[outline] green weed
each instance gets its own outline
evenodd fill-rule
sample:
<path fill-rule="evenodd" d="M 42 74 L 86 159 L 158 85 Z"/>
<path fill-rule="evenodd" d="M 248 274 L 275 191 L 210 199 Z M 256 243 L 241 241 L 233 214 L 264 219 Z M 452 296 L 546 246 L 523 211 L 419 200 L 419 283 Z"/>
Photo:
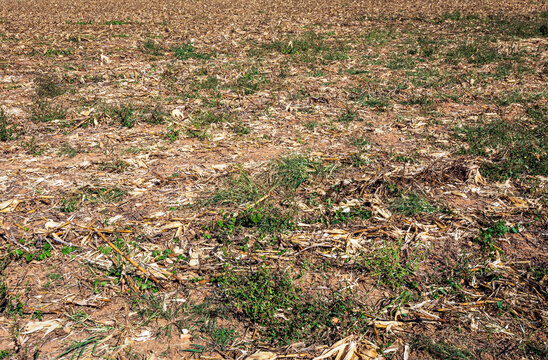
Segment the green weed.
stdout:
<path fill-rule="evenodd" d="M 166 110 L 162 105 L 159 104 L 153 107 L 146 107 L 142 110 L 141 119 L 145 122 L 154 125 L 163 124 L 169 118 L 169 114 Z"/>
<path fill-rule="evenodd" d="M 393 40 L 396 36 L 396 33 L 391 29 L 373 29 L 361 36 L 367 44 L 372 45 L 382 45 Z"/>
<path fill-rule="evenodd" d="M 167 128 L 165 133 L 164 135 L 166 139 L 170 142 L 174 142 L 178 140 L 180 133 L 180 129 L 178 129 L 174 123 L 171 123 Z"/>
<path fill-rule="evenodd" d="M 393 211 L 410 216 L 422 213 L 430 213 L 434 212 L 439 211 L 438 207 L 433 205 L 426 199 L 418 194 L 410 193 L 411 194 L 402 195 L 397 198 L 392 202 L 391 207 Z"/>
<path fill-rule="evenodd" d="M 315 33 L 311 31 L 305 33 L 299 37 L 295 38 L 291 38 L 286 40 L 279 40 L 264 46 L 267 50 L 274 50 L 279 52 L 283 54 L 294 54 L 311 53 L 315 54 L 324 51 L 326 47 L 321 37 Z"/>
<path fill-rule="evenodd" d="M 107 25 L 124 25 L 129 23 L 127 21 L 119 20 L 108 20 L 110 21 L 106 21 L 102 24 Z"/>
<path fill-rule="evenodd" d="M 251 128 L 246 124 L 241 121 L 236 121 L 231 127 L 231 129 L 235 134 L 240 135 L 246 135 L 250 133 L 251 132 Z"/>
<path fill-rule="evenodd" d="M 59 211 L 66 213 L 70 213 L 75 211 L 79 208 L 81 204 L 82 196 L 76 193 L 71 193 L 73 194 L 69 194 L 66 196 L 61 198 L 59 202 Z"/>
<path fill-rule="evenodd" d="M 461 127 L 456 129 L 455 136 L 463 140 L 468 144 L 468 148 L 462 150 L 468 153 L 488 157 L 490 161 L 484 161 L 481 165 L 482 174 L 494 180 L 499 181 L 511 178 L 516 178 L 525 174 L 548 176 L 548 139 L 545 135 L 548 130 L 548 124 L 546 116 L 542 117 L 538 112 L 531 112 L 533 122 L 526 122 L 522 120 L 515 120 L 511 121 L 499 119 L 488 122 L 482 120 L 478 125 Z"/>
<path fill-rule="evenodd" d="M 252 324 L 261 326 L 261 332 L 264 338 L 277 344 L 287 344 L 302 339 L 310 341 L 332 335 L 336 338 L 341 338 L 353 331 L 363 331 L 364 326 L 360 325 L 365 317 L 362 309 L 351 297 L 335 292 L 329 296 L 323 297 L 312 296 L 305 294 L 302 288 L 295 284 L 295 280 L 286 272 L 273 271 L 266 268 L 261 268 L 255 271 L 243 273 L 228 272 L 219 279 L 222 288 L 227 301 L 227 305 L 237 318 L 248 321 Z M 336 334 L 332 332 L 336 322 Z"/>
<path fill-rule="evenodd" d="M 113 120 L 118 123 L 122 126 L 127 128 L 131 128 L 134 126 L 137 119 L 136 114 L 136 109 L 131 105 L 123 104 L 121 105 L 114 105 L 106 106 L 104 109 L 105 114 Z"/>
<path fill-rule="evenodd" d="M 46 57 L 61 56 L 69 56 L 73 54 L 74 53 L 74 49 L 72 48 L 62 49 L 54 48 L 50 48 L 52 49 L 47 49 L 44 54 Z"/>
<path fill-rule="evenodd" d="M 20 143 L 25 150 L 28 155 L 38 156 L 41 155 L 45 150 L 44 146 L 36 143 L 35 141 L 35 137 L 33 136 L 29 141 Z"/>
<path fill-rule="evenodd" d="M 473 355 L 466 349 L 462 350 L 455 346 L 448 344 L 443 341 L 437 343 L 426 336 L 422 335 L 418 337 L 415 337 L 411 343 L 411 347 L 414 349 L 426 352 L 432 356 L 439 359 L 446 359 L 450 360 L 467 359 L 473 358 Z"/>
<path fill-rule="evenodd" d="M 196 59 L 207 59 L 211 58 L 211 55 L 209 54 L 204 53 L 196 52 L 195 48 L 192 44 L 192 43 L 189 42 L 173 49 L 174 55 L 177 59 L 181 60 Z"/>
<path fill-rule="evenodd" d="M 0 141 L 4 142 L 12 139 L 12 136 L 15 130 L 15 126 L 13 124 L 9 125 L 8 117 L 2 108 L 0 108 Z"/>
<path fill-rule="evenodd" d="M 386 241 L 381 246 L 362 256 L 362 265 L 365 271 L 376 277 L 379 285 L 384 285 L 394 290 L 398 290 L 404 286 L 409 287 L 413 287 L 412 278 L 418 265 L 418 258 L 414 256 L 406 257 L 402 257 L 402 248 L 403 242 L 400 240 L 394 243 Z"/>
<path fill-rule="evenodd" d="M 338 122 L 348 122 L 357 121 L 361 120 L 356 112 L 354 111 L 350 108 L 346 108 L 345 112 L 343 113 L 341 113 L 337 119 Z"/>
<path fill-rule="evenodd" d="M 497 250 L 495 242 L 497 239 L 502 237 L 509 232 L 516 233 L 518 230 L 517 226 L 508 227 L 504 221 L 500 220 L 485 229 L 481 229 L 478 237 L 473 240 L 481 246 L 482 250 L 491 252 Z"/>
<path fill-rule="evenodd" d="M 68 158 L 72 158 L 74 157 L 79 153 L 83 152 L 83 149 L 82 149 L 78 147 L 73 147 L 68 144 L 69 143 L 64 143 L 60 149 L 59 150 L 59 155 L 64 155 L 70 157 Z"/>
<path fill-rule="evenodd" d="M 274 174 L 273 176 L 275 184 L 279 185 L 288 190 L 295 190 L 310 179 L 309 170 L 313 164 L 313 161 L 302 155 L 290 155 L 280 159 L 273 164 Z"/>
<path fill-rule="evenodd" d="M 409 69 L 413 69 L 415 66 L 415 62 L 411 57 L 407 57 L 400 54 L 394 54 L 387 63 L 386 65 L 388 69 L 392 70 Z"/>
<path fill-rule="evenodd" d="M 244 170 L 240 170 L 238 174 L 230 177 L 226 180 L 223 187 L 215 191 L 209 198 L 204 201 L 208 204 L 227 204 L 238 205 L 255 201 L 262 197 L 266 192 L 264 186 Z"/>
<path fill-rule="evenodd" d="M 157 44 L 154 40 L 150 39 L 149 39 L 142 43 L 141 47 L 141 51 L 146 54 L 155 56 L 159 56 L 163 55 L 164 48 Z"/>
<path fill-rule="evenodd" d="M 129 163 L 121 159 L 115 159 L 117 160 L 109 161 L 104 161 L 100 163 L 99 164 L 99 170 L 106 171 L 114 173 L 120 173 L 125 172 L 128 168 L 129 170 L 130 165 Z"/>
<path fill-rule="evenodd" d="M 507 57 L 501 53 L 494 47 L 485 42 L 469 42 L 471 43 L 460 44 L 456 49 L 449 51 L 446 55 L 447 61 L 455 63 L 464 60 L 472 64 L 477 64 L 481 65 L 504 59 Z"/>
<path fill-rule="evenodd" d="M 260 90 L 260 85 L 267 82 L 266 78 L 256 69 L 253 69 L 236 79 L 234 86 L 237 90 L 242 92 L 243 94 L 248 95 L 252 94 Z"/>
<path fill-rule="evenodd" d="M 219 85 L 219 79 L 215 76 L 208 76 L 207 79 L 206 79 L 194 84 L 192 88 L 199 89 L 204 89 L 215 90 Z"/>
<path fill-rule="evenodd" d="M 234 226 L 237 227 L 255 228 L 262 234 L 271 234 L 280 233 L 294 228 L 293 219 L 293 215 L 289 212 L 283 212 L 275 206 L 266 203 L 266 204 L 248 209 L 239 214 L 235 219 Z"/>
<path fill-rule="evenodd" d="M 34 104 L 31 110 L 31 121 L 36 122 L 50 122 L 54 120 L 60 120 L 66 118 L 66 111 L 62 107 L 58 106 L 51 105 L 48 101 L 38 99 Z"/>
<path fill-rule="evenodd" d="M 35 88 L 36 94 L 40 97 L 46 97 L 51 98 L 59 96 L 63 94 L 66 90 L 62 82 L 58 77 L 51 75 L 43 75 L 36 78 L 34 82 L 35 82 Z"/>

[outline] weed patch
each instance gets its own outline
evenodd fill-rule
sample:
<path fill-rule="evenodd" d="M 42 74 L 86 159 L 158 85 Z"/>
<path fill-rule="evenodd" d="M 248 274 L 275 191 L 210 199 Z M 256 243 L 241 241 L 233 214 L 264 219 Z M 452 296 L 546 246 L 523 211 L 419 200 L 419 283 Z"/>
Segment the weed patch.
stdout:
<path fill-rule="evenodd" d="M 43 75 L 35 79 L 35 88 L 36 94 L 40 97 L 46 97 L 51 98 L 56 97 L 61 95 L 65 92 L 65 88 L 62 83 L 61 79 L 51 75 Z"/>
<path fill-rule="evenodd" d="M 53 105 L 46 100 L 37 100 L 31 110 L 31 120 L 36 123 L 40 123 L 50 122 L 54 120 L 60 120 L 66 118 L 66 111 L 62 107 Z"/>
<path fill-rule="evenodd" d="M 313 163 L 309 158 L 301 155 L 292 155 L 280 159 L 273 165 L 274 169 L 274 183 L 281 186 L 286 189 L 291 190 L 295 190 L 310 179 L 309 170 Z"/>
<path fill-rule="evenodd" d="M 302 289 L 289 274 L 260 267 L 257 271 L 246 273 L 228 273 L 222 276 L 219 280 L 229 308 L 239 319 L 246 320 L 251 324 L 260 327 L 263 337 L 270 341 L 282 345 L 302 339 L 309 341 L 327 337 L 335 339 L 341 338 L 351 330 L 363 331 L 363 325 L 357 324 L 365 318 L 363 310 L 351 297 L 338 293 L 323 297 L 306 295 Z M 337 321 L 337 333 L 332 332 Z"/>
<path fill-rule="evenodd" d="M 464 359 L 470 359 L 474 356 L 467 350 L 462 350 L 454 345 L 448 344 L 442 340 L 441 342 L 435 342 L 431 339 L 423 335 L 415 338 L 411 343 L 411 347 L 417 350 L 426 352 L 432 356 L 439 359 L 449 359 L 453 360 Z"/>
<path fill-rule="evenodd" d="M 412 277 L 418 265 L 418 258 L 414 256 L 408 257 L 402 256 L 402 248 L 403 242 L 400 240 L 396 242 L 385 242 L 379 247 L 370 252 L 362 255 L 362 265 L 365 271 L 376 277 L 379 285 L 386 286 L 394 290 L 397 290 L 403 287 L 414 287 Z"/>
<path fill-rule="evenodd" d="M 238 205 L 252 202 L 257 200 L 266 193 L 264 186 L 244 170 L 240 170 L 238 175 L 229 177 L 225 182 L 223 187 L 215 191 L 209 198 L 205 200 L 206 204 L 222 204 L 226 205 L 230 204 L 234 205 Z"/>
<path fill-rule="evenodd" d="M 468 145 L 464 152 L 489 158 L 489 161 L 484 161 L 481 166 L 482 174 L 494 180 L 499 181 L 526 175 L 548 175 L 548 140 L 545 135 L 548 130 L 548 123 L 541 113 L 535 111 L 531 112 L 534 121 L 528 122 L 521 120 L 505 120 L 481 121 L 479 125 L 456 128 L 456 136 L 465 141 Z"/>
<path fill-rule="evenodd" d="M 177 59 L 181 60 L 196 59 L 210 59 L 212 55 L 206 53 L 196 52 L 196 48 L 189 42 L 173 49 L 174 55 Z"/>
<path fill-rule="evenodd" d="M 8 141 L 12 139 L 12 136 L 15 131 L 15 127 L 13 124 L 9 124 L 8 117 L 2 108 L 0 108 L 0 141 L 4 141 L 2 142 Z"/>
<path fill-rule="evenodd" d="M 496 250 L 500 250 L 496 245 L 495 241 L 499 238 L 510 232 L 517 233 L 518 229 L 517 226 L 507 227 L 504 221 L 500 220 L 488 227 L 479 231 L 479 236 L 474 239 L 474 242 L 478 243 L 481 247 L 483 251 L 492 252 Z"/>
<path fill-rule="evenodd" d="M 436 206 L 431 204 L 428 200 L 423 197 L 419 195 L 414 193 L 409 193 L 398 197 L 392 202 L 391 207 L 393 211 L 410 216 L 416 215 L 422 213 L 430 213 L 440 211 L 440 208 Z"/>
<path fill-rule="evenodd" d="M 164 49 L 164 48 L 157 44 L 154 40 L 150 39 L 149 39 L 142 43 L 141 47 L 141 51 L 146 54 L 155 56 L 159 56 L 163 55 Z"/>
<path fill-rule="evenodd" d="M 113 105 L 105 107 L 104 112 L 108 116 L 113 120 L 121 125 L 122 127 L 131 128 L 134 126 L 137 119 L 136 113 L 136 109 L 131 105 L 121 104 L 123 105 Z"/>
<path fill-rule="evenodd" d="M 130 164 L 125 161 L 121 159 L 115 159 L 117 160 L 109 161 L 104 161 L 99 164 L 99 169 L 101 170 L 110 172 L 115 173 L 121 173 L 126 171 L 130 166 Z"/>

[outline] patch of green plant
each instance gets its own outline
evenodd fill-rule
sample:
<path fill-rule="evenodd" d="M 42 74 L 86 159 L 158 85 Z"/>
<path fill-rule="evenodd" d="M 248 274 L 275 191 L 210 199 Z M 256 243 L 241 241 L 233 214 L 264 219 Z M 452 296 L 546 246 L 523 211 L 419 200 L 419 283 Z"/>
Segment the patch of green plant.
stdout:
<path fill-rule="evenodd" d="M 65 87 L 62 82 L 58 77 L 51 75 L 43 75 L 38 77 L 34 81 L 36 94 L 40 97 L 46 97 L 51 98 L 56 97 L 62 95 L 66 91 Z"/>
<path fill-rule="evenodd" d="M 235 134 L 240 135 L 246 135 L 250 133 L 251 132 L 251 128 L 246 124 L 240 120 L 232 124 L 231 129 Z"/>
<path fill-rule="evenodd" d="M 372 45 L 382 45 L 393 40 L 396 36 L 396 33 L 392 29 L 380 28 L 376 28 L 369 31 L 361 36 L 367 44 Z"/>
<path fill-rule="evenodd" d="M 346 112 L 341 113 L 337 119 L 338 122 L 348 122 L 357 121 L 361 120 L 357 113 L 350 108 L 348 106 L 345 111 Z"/>
<path fill-rule="evenodd" d="M 415 61 L 413 58 L 405 56 L 400 54 L 397 54 L 392 56 L 386 64 L 387 68 L 391 70 L 409 69 L 413 69 L 415 66 Z"/>
<path fill-rule="evenodd" d="M 372 212 L 362 207 L 351 207 L 347 209 L 338 209 L 334 211 L 329 212 L 329 216 L 324 216 L 321 220 L 322 223 L 326 223 L 327 225 L 336 224 L 345 224 L 350 222 L 355 219 L 365 220 L 372 217 Z"/>
<path fill-rule="evenodd" d="M 74 53 L 74 49 L 72 48 L 63 49 L 53 48 L 49 48 L 51 49 L 47 49 L 44 54 L 46 57 L 59 56 L 69 56 L 73 54 Z"/>
<path fill-rule="evenodd" d="M 207 131 L 206 129 L 202 129 L 198 127 L 199 128 L 192 128 L 186 129 L 186 132 L 189 137 L 199 139 L 197 140 L 203 141 L 209 138 L 210 136 Z"/>
<path fill-rule="evenodd" d="M 136 113 L 136 109 L 131 105 L 125 104 L 115 105 L 106 106 L 104 109 L 105 114 L 113 120 L 118 123 L 122 126 L 127 128 L 131 128 L 134 126 L 137 119 Z"/>
<path fill-rule="evenodd" d="M 141 51 L 146 54 L 155 56 L 159 56 L 163 55 L 164 48 L 156 43 L 153 39 L 149 39 L 145 41 L 144 41 L 141 46 Z"/>
<path fill-rule="evenodd" d="M 406 100 L 401 102 L 402 104 L 411 105 L 415 105 L 426 106 L 434 104 L 432 99 L 426 95 L 412 95 Z"/>
<path fill-rule="evenodd" d="M 260 85 L 267 82 L 267 80 L 262 73 L 261 73 L 256 69 L 252 69 L 235 80 L 234 86 L 237 90 L 242 92 L 246 95 L 252 94 L 260 90 Z"/>
<path fill-rule="evenodd" d="M 82 196 L 76 193 L 71 193 L 61 198 L 59 202 L 59 211 L 66 213 L 70 213 L 75 211 L 80 207 L 82 199 Z"/>
<path fill-rule="evenodd" d="M 85 187 L 80 190 L 85 196 L 84 201 L 91 203 L 109 203 L 118 202 L 127 192 L 116 187 L 89 186 L 90 187 Z"/>
<path fill-rule="evenodd" d="M 426 199 L 422 196 L 413 192 L 408 194 L 403 194 L 398 197 L 391 202 L 391 207 L 393 211 L 410 216 L 422 213 L 430 213 L 435 212 L 440 210 L 438 206 L 433 205 Z"/>
<path fill-rule="evenodd" d="M 210 59 L 212 55 L 206 53 L 196 52 L 196 50 L 192 43 L 189 42 L 173 49 L 174 55 L 177 59 L 181 60 L 196 59 Z"/>
<path fill-rule="evenodd" d="M 499 249 L 496 245 L 496 240 L 502 237 L 509 232 L 516 233 L 518 232 L 518 227 L 514 226 L 508 227 L 504 221 L 500 220 L 481 230 L 480 229 L 479 236 L 474 239 L 474 242 L 478 243 L 481 247 L 483 251 L 487 251 L 491 252 Z"/>
<path fill-rule="evenodd" d="M 39 122 L 50 122 L 54 120 L 60 120 L 66 118 L 66 112 L 63 108 L 59 106 L 55 106 L 44 100 L 39 99 L 35 101 L 35 102 L 31 110 L 31 115 L 30 120 L 36 123 Z"/>
<path fill-rule="evenodd" d="M 33 136 L 30 140 L 26 142 L 22 142 L 21 145 L 25 150 L 28 155 L 38 156 L 42 154 L 45 150 L 44 146 L 39 144 L 35 142 L 35 137 Z"/>
<path fill-rule="evenodd" d="M 390 102 L 389 98 L 383 95 L 377 94 L 373 92 L 365 91 L 360 88 L 353 88 L 349 90 L 349 96 L 350 100 L 358 102 L 359 104 L 363 106 L 382 109 L 390 107 Z"/>
<path fill-rule="evenodd" d="M 162 105 L 158 104 L 153 107 L 148 106 L 144 108 L 141 112 L 141 117 L 140 115 L 141 120 L 147 123 L 154 125 L 163 124 L 169 117 L 169 113 Z"/>
<path fill-rule="evenodd" d="M 193 88 L 196 89 L 204 89 L 215 90 L 219 85 L 219 79 L 215 76 L 209 76 L 205 79 L 193 84 Z"/>
<path fill-rule="evenodd" d="M 489 16 L 485 19 L 484 26 L 491 31 L 495 31 L 505 36 L 516 37 L 521 38 L 542 37 L 548 36 L 548 20 L 540 14 L 529 16 L 501 16 L 499 15 Z"/>
<path fill-rule="evenodd" d="M 57 280 L 61 279 L 61 275 L 57 273 L 50 273 L 48 276 L 49 279 L 53 280 Z"/>
<path fill-rule="evenodd" d="M 351 69 L 348 69 L 344 70 L 344 73 L 351 75 L 358 75 L 365 74 L 369 73 L 369 70 L 361 69 L 349 68 Z"/>
<path fill-rule="evenodd" d="M 325 61 L 340 61 L 345 60 L 351 58 L 348 54 L 348 49 L 345 45 L 340 45 L 336 47 L 331 47 L 326 51 L 322 54 L 322 59 Z"/>
<path fill-rule="evenodd" d="M 33 261 L 33 260 L 37 261 L 41 261 L 46 259 L 52 256 L 52 252 L 53 248 L 50 243 L 46 241 L 41 244 L 41 248 L 40 249 L 40 244 L 36 243 L 35 245 L 38 251 L 34 252 L 30 252 L 25 254 L 25 258 L 27 262 Z"/>
<path fill-rule="evenodd" d="M 439 21 L 442 22 L 446 21 L 447 20 L 458 21 L 462 18 L 460 10 L 456 10 L 453 12 L 449 12 L 451 13 L 446 12 L 442 14 Z"/>
<path fill-rule="evenodd" d="M 171 123 L 166 129 L 166 131 L 164 135 L 166 139 L 170 142 L 174 142 L 178 140 L 180 133 L 180 129 L 178 128 L 177 127 L 175 123 Z"/>
<path fill-rule="evenodd" d="M 81 341 L 77 341 L 73 343 L 64 351 L 56 358 L 58 359 L 63 357 L 66 355 L 73 353 L 71 360 L 78 354 L 76 358 L 78 360 L 82 355 L 88 346 L 93 345 L 90 355 L 93 357 L 99 357 L 101 356 L 95 353 L 97 346 L 98 342 L 104 338 L 100 336 L 93 336 Z"/>
<path fill-rule="evenodd" d="M 540 342 L 528 341 L 526 341 L 523 345 L 524 350 L 527 355 L 533 356 L 533 358 L 538 359 L 544 359 L 548 358 L 548 344 Z"/>
<path fill-rule="evenodd" d="M 515 90 L 510 92 L 504 92 L 499 95 L 494 99 L 496 103 L 501 106 L 507 106 L 511 104 L 517 103 L 522 104 L 527 104 L 535 102 L 541 99 L 548 99 L 548 92 L 530 93 L 523 93 L 525 92 Z"/>
<path fill-rule="evenodd" d="M 0 350 L 0 359 L 9 359 L 11 355 L 11 351 L 9 350 Z"/>
<path fill-rule="evenodd" d="M 222 327 L 218 326 L 217 323 L 218 318 L 216 312 L 213 310 L 212 314 L 208 314 L 204 323 L 200 328 L 200 331 L 207 334 L 211 340 L 211 344 L 210 348 L 218 350 L 224 350 L 235 341 L 239 334 L 235 329 Z"/>
<path fill-rule="evenodd" d="M 474 41 L 476 42 L 465 43 L 461 44 L 446 54 L 446 60 L 455 63 L 464 60 L 472 64 L 477 64 L 481 65 L 497 61 L 506 59 L 507 56 L 499 52 L 498 49 L 486 42 Z"/>
<path fill-rule="evenodd" d="M 435 358 L 442 359 L 452 360 L 465 359 L 470 359 L 475 356 L 466 349 L 462 350 L 454 345 L 448 344 L 443 340 L 440 342 L 435 342 L 427 336 L 421 335 L 414 338 L 411 343 L 411 347 L 416 350 L 423 351 L 429 354 Z"/>
<path fill-rule="evenodd" d="M 480 169 L 483 175 L 496 181 L 501 181 L 511 178 L 515 178 L 525 175 L 535 175 L 548 176 L 548 139 L 545 135 L 548 130 L 548 122 L 545 117 L 541 119 L 536 112 L 532 115 L 533 121 L 528 122 L 521 119 L 507 120 L 499 119 L 491 121 L 481 120 L 478 125 L 461 127 L 456 129 L 455 136 L 464 141 L 468 144 L 468 148 L 461 150 L 467 153 L 486 157 L 490 160 L 482 162 Z"/>
<path fill-rule="evenodd" d="M 320 35 L 318 35 L 312 31 L 309 31 L 296 38 L 290 38 L 282 40 L 275 41 L 271 43 L 264 45 L 264 48 L 268 50 L 274 50 L 279 52 L 283 54 L 298 54 L 309 53 L 316 54 L 327 49 Z"/>
<path fill-rule="evenodd" d="M 328 296 L 322 297 L 305 294 L 303 290 L 287 272 L 274 271 L 263 267 L 255 271 L 240 273 L 228 271 L 218 280 L 226 298 L 226 304 L 232 311 L 237 318 L 247 321 L 256 326 L 261 326 L 261 334 L 268 341 L 282 345 L 288 344 L 301 339 L 312 341 L 331 335 L 338 339 L 343 337 L 351 332 L 363 331 L 365 315 L 361 306 L 356 303 L 351 296 L 336 292 Z"/>
<path fill-rule="evenodd" d="M 418 266 L 418 257 L 413 254 L 412 255 L 404 256 L 402 251 L 403 241 L 399 239 L 397 242 L 385 241 L 381 246 L 376 248 L 370 252 L 362 255 L 361 262 L 364 270 L 368 273 L 376 277 L 379 285 L 385 286 L 397 291 L 403 287 L 414 288 L 415 286 L 412 278 Z"/>
<path fill-rule="evenodd" d="M 209 198 L 205 200 L 205 204 L 225 204 L 238 205 L 252 202 L 257 200 L 263 196 L 266 192 L 265 187 L 247 172 L 241 168 L 237 175 L 233 175 L 226 179 L 222 187 L 214 191 Z"/>
<path fill-rule="evenodd" d="M 536 105 L 531 106 L 526 108 L 526 113 L 528 117 L 536 123 L 548 123 L 548 108 L 544 106 Z"/>
<path fill-rule="evenodd" d="M 211 111 L 203 111 L 196 115 L 192 122 L 195 126 L 200 127 L 207 126 L 211 124 L 224 122 L 228 120 L 231 115 L 223 112 Z"/>
<path fill-rule="evenodd" d="M 5 310 L 8 300 L 8 291 L 7 286 L 3 278 L 0 277 L 0 313 L 1 313 Z"/>
<path fill-rule="evenodd" d="M 288 211 L 283 212 L 279 208 L 267 203 L 261 206 L 257 206 L 247 209 L 239 214 L 235 219 L 234 226 L 239 227 L 240 226 L 250 228 L 256 228 L 261 234 L 273 234 L 283 232 L 294 228 L 293 219 L 293 214 Z"/>
<path fill-rule="evenodd" d="M 120 173 L 125 172 L 128 168 L 129 170 L 130 165 L 129 163 L 121 159 L 115 159 L 117 160 L 109 161 L 104 161 L 100 163 L 99 164 L 99 170 L 107 171 L 109 172 L 116 173 Z"/>
<path fill-rule="evenodd" d="M 12 139 L 12 135 L 15 131 L 15 125 L 11 124 L 11 126 L 8 121 L 8 117 L 4 111 L 3 108 L 0 108 L 0 141 L 4 141 L 2 142 L 8 141 Z"/>
<path fill-rule="evenodd" d="M 273 183 L 289 190 L 295 190 L 310 179 L 309 171 L 313 165 L 314 162 L 309 158 L 302 155 L 289 155 L 291 156 L 282 157 L 273 164 Z"/>
<path fill-rule="evenodd" d="M 19 296 L 13 297 L 14 296 L 10 296 L 8 297 L 7 298 L 6 305 L 4 309 L 4 312 L 9 316 L 15 317 L 16 316 L 21 316 L 21 318 L 24 314 L 24 308 L 26 304 L 19 299 Z"/>
<path fill-rule="evenodd" d="M 68 158 L 72 158 L 74 157 L 79 153 L 83 152 L 84 150 L 81 148 L 77 147 L 73 147 L 67 143 L 64 143 L 60 149 L 59 150 L 59 155 L 64 155 L 70 157 Z"/>
<path fill-rule="evenodd" d="M 127 21 L 119 20 L 108 20 L 110 21 L 106 21 L 102 24 L 107 25 L 124 25 L 129 23 Z"/>

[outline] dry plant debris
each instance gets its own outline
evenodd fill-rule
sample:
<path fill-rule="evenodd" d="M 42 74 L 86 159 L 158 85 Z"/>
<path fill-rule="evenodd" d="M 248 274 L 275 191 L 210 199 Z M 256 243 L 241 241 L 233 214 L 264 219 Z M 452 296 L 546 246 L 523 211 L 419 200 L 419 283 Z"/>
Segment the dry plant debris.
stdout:
<path fill-rule="evenodd" d="M 546 291 L 548 142 L 548 14 L 545 1 L 350 1 L 335 0 L 274 2 L 270 1 L 4 0 L 0 4 L 0 359 L 182 359 L 545 359 L 548 355 Z"/>

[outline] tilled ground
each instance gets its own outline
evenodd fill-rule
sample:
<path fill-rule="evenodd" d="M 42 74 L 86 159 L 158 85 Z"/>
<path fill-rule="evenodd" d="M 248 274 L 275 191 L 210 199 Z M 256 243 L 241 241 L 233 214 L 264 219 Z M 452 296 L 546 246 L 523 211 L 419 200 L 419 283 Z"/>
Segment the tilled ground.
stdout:
<path fill-rule="evenodd" d="M 295 1 L 276 4 L 266 1 L 3 1 L 0 5 L 0 141 L 0 359 L 153 358 L 341 358 L 546 359 L 546 260 L 548 225 L 546 210 L 548 99 L 548 14 L 545 4 L 516 1 L 398 2 Z"/>

